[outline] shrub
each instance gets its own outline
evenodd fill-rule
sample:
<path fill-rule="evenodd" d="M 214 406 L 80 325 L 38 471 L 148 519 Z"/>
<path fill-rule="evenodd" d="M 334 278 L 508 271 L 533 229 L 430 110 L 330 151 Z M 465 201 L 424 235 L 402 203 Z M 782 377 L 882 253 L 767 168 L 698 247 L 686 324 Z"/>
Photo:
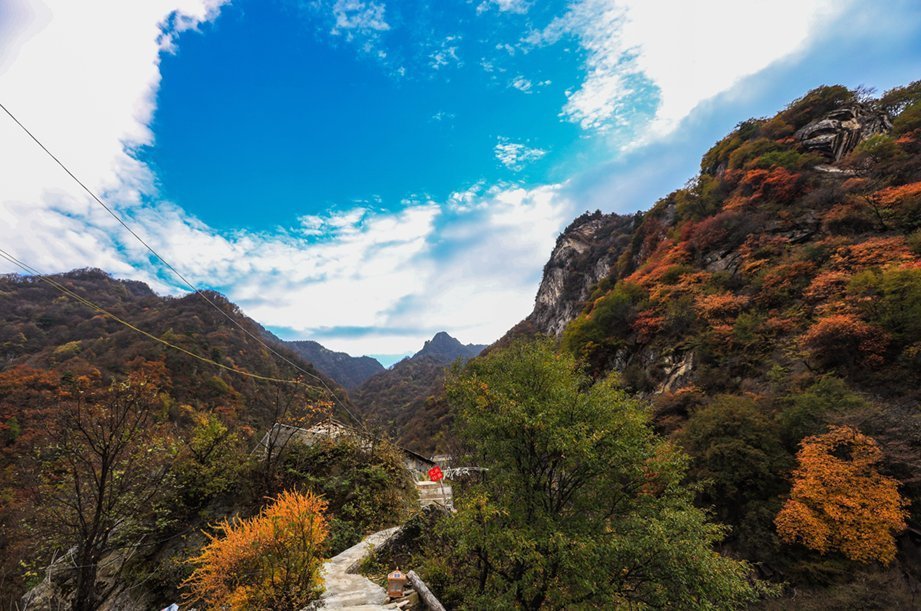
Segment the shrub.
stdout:
<path fill-rule="evenodd" d="M 776 426 L 751 398 L 732 395 L 719 395 L 709 405 L 693 413 L 679 439 L 692 457 L 690 473 L 696 481 L 704 481 L 705 502 L 715 504 L 719 516 L 736 524 L 745 514 L 749 503 L 762 502 L 781 491 L 784 485 L 783 474 L 787 467 L 789 458 L 781 444 Z"/>
<path fill-rule="evenodd" d="M 710 320 L 732 317 L 738 314 L 749 301 L 747 296 L 737 295 L 727 292 L 710 294 L 698 296 L 695 301 L 695 308 L 705 319 Z"/>
<path fill-rule="evenodd" d="M 839 379 L 831 376 L 823 376 L 806 389 L 787 398 L 787 405 L 779 415 L 783 438 L 789 448 L 795 449 L 803 438 L 822 432 L 832 417 L 856 411 L 868 405 L 861 397 L 848 389 L 847 385 Z"/>
<path fill-rule="evenodd" d="M 882 364 L 889 339 L 884 331 L 849 314 L 838 314 L 821 318 L 810 327 L 801 339 L 803 346 L 810 352 L 811 356 L 823 366 L 852 366 L 858 364 L 877 366 Z"/>
<path fill-rule="evenodd" d="M 853 235 L 870 231 L 878 227 L 879 221 L 868 206 L 860 204 L 851 200 L 833 206 L 822 215 L 822 228 L 829 233 L 840 235 Z"/>
<path fill-rule="evenodd" d="M 189 561 L 197 567 L 183 585 L 190 591 L 189 600 L 203 602 L 211 607 L 235 610 L 266 608 L 295 611 L 318 597 L 322 589 L 321 568 L 327 531 L 326 503 L 317 495 L 285 491 L 255 517 L 231 522 L 225 519 L 218 527 L 219 535 L 209 535 L 209 541 L 200 554 Z"/>
<path fill-rule="evenodd" d="M 405 468 L 402 455 L 394 445 L 385 441 L 380 441 L 370 446 L 358 438 L 346 436 L 312 445 L 290 444 L 280 468 L 284 487 L 306 487 L 322 495 L 330 512 L 328 547 L 332 553 L 337 553 L 358 542 L 364 535 L 398 523 L 409 513 L 416 500 L 415 488 Z"/>
<path fill-rule="evenodd" d="M 596 300 L 591 311 L 580 316 L 569 325 L 564 333 L 563 344 L 568 351 L 587 359 L 594 372 L 601 372 L 606 368 L 608 361 L 619 347 L 623 346 L 632 333 L 633 323 L 638 312 L 645 308 L 647 302 L 646 291 L 637 284 L 629 282 L 618 282 L 610 292 Z"/>
<path fill-rule="evenodd" d="M 820 302 L 838 298 L 844 296 L 848 284 L 851 279 L 851 275 L 845 272 L 832 270 L 823 272 L 815 276 L 805 290 L 803 294 L 806 299 L 812 302 Z"/>
<path fill-rule="evenodd" d="M 896 340 L 903 344 L 910 344 L 921 340 L 921 268 L 909 267 L 895 267 L 882 270 L 868 270 L 855 275 L 848 285 L 848 290 L 851 295 L 858 298 L 860 304 L 866 314 L 892 334 Z"/>
<path fill-rule="evenodd" d="M 874 203 L 878 205 L 879 212 L 888 223 L 902 230 L 911 231 L 921 226 L 921 181 L 880 190 L 871 198 Z"/>
<path fill-rule="evenodd" d="M 802 185 L 802 178 L 800 174 L 788 170 L 782 167 L 774 167 L 770 169 L 750 169 L 744 175 L 740 184 L 744 194 L 749 195 L 754 202 L 773 202 L 781 204 L 789 203 L 800 193 Z"/>

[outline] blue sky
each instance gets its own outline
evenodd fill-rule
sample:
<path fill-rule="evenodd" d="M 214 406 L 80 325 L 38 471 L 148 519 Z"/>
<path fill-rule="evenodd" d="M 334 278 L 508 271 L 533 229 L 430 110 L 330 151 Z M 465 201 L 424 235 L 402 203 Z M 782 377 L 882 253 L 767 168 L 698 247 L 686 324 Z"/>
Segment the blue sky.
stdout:
<path fill-rule="evenodd" d="M 252 316 L 285 338 L 308 338 L 354 354 L 399 355 L 414 351 L 433 333 L 444 329 L 466 342 L 489 343 L 529 313 L 544 264 L 559 230 L 585 209 L 626 212 L 645 208 L 695 175 L 701 154 L 742 119 L 773 113 L 812 87 L 828 83 L 886 88 L 921 78 L 921 6 L 917 2 L 678 0 L 150 0 L 142 4 L 98 0 L 94 9 L 65 0 L 11 0 L 0 5 L 0 99 L 195 283 L 222 291 Z M 162 293 L 179 294 L 181 287 L 6 121 L 0 121 L 0 167 L 15 169 L 0 181 L 0 243 L 48 273 L 91 265 L 148 282 Z"/>
<path fill-rule="evenodd" d="M 575 48 L 542 48 L 518 57 L 496 48 L 497 41 L 518 40 L 537 16 L 490 11 L 477 15 L 475 5 L 465 1 L 442 0 L 437 11 L 422 1 L 405 0 L 384 13 L 389 29 L 364 35 L 334 34 L 335 18 L 320 7 L 300 8 L 285 0 L 239 0 L 224 8 L 217 20 L 178 38 L 179 53 L 165 57 L 160 69 L 163 77 L 153 126 L 157 140 L 143 155 L 157 170 L 165 196 L 181 203 L 213 226 L 267 229 L 292 223 L 295 214 L 319 214 L 330 208 L 369 202 L 386 209 L 398 208 L 405 198 L 430 197 L 440 200 L 479 181 L 517 180 L 530 184 L 564 177 L 566 160 L 589 147 L 576 125 L 556 119 L 565 99 L 564 89 L 579 84 L 580 54 Z M 496 145 L 521 144 L 547 153 L 531 162 L 509 162 L 509 168 L 496 157 Z"/>

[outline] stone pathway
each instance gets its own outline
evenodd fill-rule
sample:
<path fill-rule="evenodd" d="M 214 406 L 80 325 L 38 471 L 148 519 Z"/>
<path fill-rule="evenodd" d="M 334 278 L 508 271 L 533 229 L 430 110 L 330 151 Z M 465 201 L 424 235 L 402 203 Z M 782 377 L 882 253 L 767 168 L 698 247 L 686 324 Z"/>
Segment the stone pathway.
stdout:
<path fill-rule="evenodd" d="M 368 554 L 371 549 L 384 543 L 397 531 L 398 526 L 368 536 L 359 543 L 325 562 L 322 569 L 326 589 L 321 598 L 319 607 L 323 609 L 337 609 L 351 611 L 373 611 L 398 608 L 394 604 L 390 604 L 385 589 L 359 574 L 352 574 L 350 570 L 357 570 L 358 565 Z"/>

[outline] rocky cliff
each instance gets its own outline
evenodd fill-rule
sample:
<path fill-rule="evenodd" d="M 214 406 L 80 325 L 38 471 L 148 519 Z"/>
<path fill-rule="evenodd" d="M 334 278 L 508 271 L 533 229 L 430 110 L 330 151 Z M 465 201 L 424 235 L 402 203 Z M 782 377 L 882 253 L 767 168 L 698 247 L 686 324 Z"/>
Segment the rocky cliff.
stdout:
<path fill-rule="evenodd" d="M 894 127 L 887 113 L 863 104 L 856 104 L 843 108 L 835 109 L 824 116 L 812 121 L 798 131 L 794 135 L 804 150 L 816 152 L 833 162 L 839 161 L 848 154 L 862 141 L 874 135 L 888 133 Z"/>
<path fill-rule="evenodd" d="M 587 212 L 573 221 L 558 238 L 549 260 L 544 268 L 543 277 L 535 301 L 535 308 L 526 321 L 537 331 L 544 334 L 559 336 L 568 323 L 582 310 L 596 284 L 609 275 L 614 265 L 629 244 L 631 233 L 636 224 L 636 217 L 613 214 L 605 214 L 598 211 L 591 213 Z"/>

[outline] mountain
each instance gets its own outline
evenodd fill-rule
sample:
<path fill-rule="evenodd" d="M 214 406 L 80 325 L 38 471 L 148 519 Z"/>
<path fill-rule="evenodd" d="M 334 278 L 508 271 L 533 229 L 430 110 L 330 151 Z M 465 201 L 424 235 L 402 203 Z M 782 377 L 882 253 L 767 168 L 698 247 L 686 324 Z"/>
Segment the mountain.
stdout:
<path fill-rule="evenodd" d="M 389 369 L 370 378 L 352 394 L 352 400 L 369 422 L 382 427 L 395 437 L 400 444 L 420 452 L 432 454 L 438 446 L 439 438 L 435 433 L 445 431 L 451 422 L 443 402 L 443 393 L 445 370 L 454 362 L 465 361 L 478 355 L 486 346 L 462 343 L 445 332 L 439 332 L 411 357 L 405 358 Z"/>
<path fill-rule="evenodd" d="M 317 342 L 308 340 L 284 342 L 290 349 L 307 361 L 314 365 L 319 371 L 350 391 L 358 387 L 375 374 L 384 371 L 384 367 L 375 359 L 368 356 L 354 357 L 346 353 L 329 350 Z"/>
<path fill-rule="evenodd" d="M 437 361 L 446 364 L 452 363 L 458 359 L 467 360 L 476 356 L 487 346 L 483 345 L 469 344 L 464 345 L 454 338 L 445 332 L 438 332 L 432 339 L 425 342 L 423 348 L 411 357 L 411 359 L 420 359 L 424 357 L 431 357 Z"/>
<path fill-rule="evenodd" d="M 917 560 L 921 519 L 921 310 L 921 85 L 921 81 L 874 98 L 840 86 L 818 87 L 772 117 L 745 121 L 705 153 L 697 178 L 634 217 L 596 212 L 579 217 L 560 235 L 544 273 L 533 312 L 498 343 L 529 335 L 553 336 L 596 380 L 615 375 L 620 384 L 649 402 L 657 429 L 689 452 L 691 481 L 700 487 L 697 500 L 733 528 L 726 547 L 759 566 L 762 574 L 797 588 L 797 608 L 916 607 L 921 574 Z M 780 539 L 773 519 L 789 497 L 800 445 L 842 432 L 840 426 L 870 437 L 882 472 L 893 478 L 911 508 L 891 566 L 866 566 L 841 541 L 818 550 Z M 835 449 L 837 459 L 849 460 L 848 448 Z"/>
<path fill-rule="evenodd" d="M 567 325 L 582 309 L 595 285 L 609 275 L 615 263 L 630 245 L 631 235 L 641 219 L 641 215 L 603 214 L 597 211 L 593 213 L 587 212 L 573 221 L 558 238 L 549 260 L 544 268 L 533 311 L 527 318 L 527 323 L 543 334 L 559 336 Z"/>
<path fill-rule="evenodd" d="M 204 407 L 217 405 L 245 423 L 261 427 L 269 422 L 271 409 L 263 400 L 263 383 L 202 362 L 147 338 L 69 297 L 37 278 L 12 274 L 0 278 L 0 372 L 22 367 L 78 374 L 95 370 L 107 375 L 124 375 L 133 363 L 140 360 L 163 363 L 171 380 L 172 395 L 178 402 Z M 48 277 L 70 291 L 95 303 L 156 337 L 225 365 L 264 376 L 291 379 L 299 372 L 271 353 L 195 293 L 180 297 L 160 297 L 142 282 L 115 279 L 99 269 L 83 269 Z M 320 385 L 323 375 L 219 293 L 207 292 L 208 298 L 251 335 L 260 338 L 286 359 L 309 373 L 306 383 Z M 335 388 L 335 382 L 324 380 L 325 385 Z"/>

